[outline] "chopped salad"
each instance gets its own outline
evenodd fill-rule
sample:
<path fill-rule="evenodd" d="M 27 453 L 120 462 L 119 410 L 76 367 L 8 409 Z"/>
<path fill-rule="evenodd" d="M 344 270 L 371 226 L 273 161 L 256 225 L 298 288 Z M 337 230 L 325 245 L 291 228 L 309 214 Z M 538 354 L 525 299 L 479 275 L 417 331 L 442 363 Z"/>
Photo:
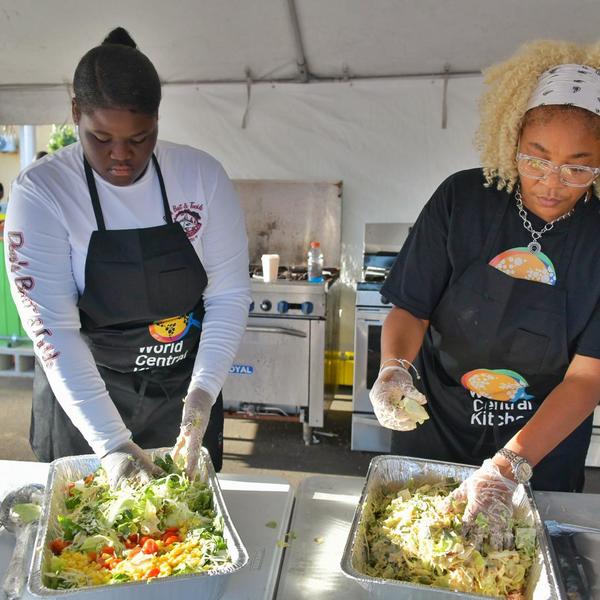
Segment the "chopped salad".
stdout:
<path fill-rule="evenodd" d="M 55 589 L 65 589 L 143 580 L 211 571 L 231 562 L 223 532 L 223 521 L 215 511 L 212 491 L 208 485 L 198 480 L 190 481 L 168 456 L 156 462 L 167 471 L 166 475 L 137 488 L 124 486 L 115 491 L 111 490 L 102 468 L 82 479 L 68 483 L 65 490 L 64 511 L 58 517 L 60 535 L 48 543 L 52 554 L 44 574 L 46 586 Z"/>
<path fill-rule="evenodd" d="M 537 546 L 535 528 L 528 523 L 515 520 L 507 524 L 514 531 L 514 549 L 495 551 L 485 545 L 479 550 L 462 536 L 462 516 L 465 507 L 464 503 L 449 511 L 445 499 L 458 484 L 454 479 L 439 483 L 418 486 L 412 485 L 393 493 L 382 493 L 368 502 L 365 508 L 366 563 L 364 574 L 374 577 L 392 579 L 474 593 L 517 600 L 524 598 L 528 572 L 533 562 Z M 485 528 L 485 517 L 480 513 L 477 523 Z"/>

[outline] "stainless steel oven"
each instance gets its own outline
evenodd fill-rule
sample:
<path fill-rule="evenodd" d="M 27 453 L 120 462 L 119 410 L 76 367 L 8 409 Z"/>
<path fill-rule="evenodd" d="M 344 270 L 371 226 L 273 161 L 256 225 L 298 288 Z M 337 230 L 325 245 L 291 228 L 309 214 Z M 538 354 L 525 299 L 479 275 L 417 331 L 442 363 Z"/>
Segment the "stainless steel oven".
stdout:
<path fill-rule="evenodd" d="M 358 450 L 380 452 L 390 452 L 391 431 L 380 426 L 374 414 L 369 397 L 369 393 L 378 375 L 380 362 L 380 352 L 381 332 L 384 320 L 391 309 L 391 305 L 385 304 L 378 291 L 366 291 L 358 290 L 355 323 L 355 342 L 353 392 L 353 404 L 351 450 Z M 373 305 L 378 301 L 380 306 Z"/>
<path fill-rule="evenodd" d="M 369 393 L 378 375 L 380 363 L 380 354 L 381 334 L 383 323 L 392 306 L 380 293 L 383 282 L 410 231 L 412 223 L 368 223 L 365 227 L 363 262 L 363 280 L 357 283 L 355 326 L 353 398 L 351 449 L 376 452 L 390 452 L 392 430 L 381 427 L 375 417 L 369 397 Z"/>
<path fill-rule="evenodd" d="M 323 284 L 310 284 L 305 281 L 293 281 L 279 280 L 269 283 L 254 279 L 252 283 L 252 300 L 247 328 L 223 388 L 224 408 L 234 414 L 256 417 L 279 417 L 302 421 L 304 442 L 310 443 L 312 439 L 312 427 L 323 427 L 324 413 L 324 365 L 326 315 L 325 288 Z"/>

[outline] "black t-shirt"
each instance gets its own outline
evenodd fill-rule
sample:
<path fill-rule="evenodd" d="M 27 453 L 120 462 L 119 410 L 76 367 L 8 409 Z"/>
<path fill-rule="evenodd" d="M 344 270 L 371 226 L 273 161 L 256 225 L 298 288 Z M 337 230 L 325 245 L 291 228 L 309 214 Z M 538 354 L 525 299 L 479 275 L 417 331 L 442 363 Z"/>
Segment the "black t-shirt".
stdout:
<path fill-rule="evenodd" d="M 429 319 L 447 289 L 471 263 L 477 260 L 493 261 L 501 267 L 514 249 L 526 247 L 532 240 L 519 215 L 513 193 L 507 210 L 500 214 L 502 225 L 489 256 L 481 256 L 491 224 L 499 217 L 498 206 L 506 201 L 507 192 L 485 187 L 482 169 L 472 169 L 455 173 L 442 183 L 422 211 L 399 255 L 382 289 L 382 294 L 396 306 L 405 309 L 418 318 Z M 576 244 L 563 281 L 560 276 L 565 258 L 563 251 L 568 230 L 573 222 L 572 217 L 558 222 L 539 239 L 548 268 L 541 276 L 567 291 L 567 341 L 570 359 L 575 353 L 600 359 L 600 201 L 595 196 L 587 204 L 581 199 L 576 206 L 576 211 L 584 211 Z M 534 229 L 540 231 L 546 223 L 529 211 L 528 216 Z M 557 276 L 557 281 L 552 281 L 552 272 Z"/>

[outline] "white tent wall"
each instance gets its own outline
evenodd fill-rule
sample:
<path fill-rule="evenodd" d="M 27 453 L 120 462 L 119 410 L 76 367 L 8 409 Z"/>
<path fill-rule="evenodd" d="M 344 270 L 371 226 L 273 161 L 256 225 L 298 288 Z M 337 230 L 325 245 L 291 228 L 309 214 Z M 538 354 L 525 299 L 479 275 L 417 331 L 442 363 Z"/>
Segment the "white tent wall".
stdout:
<path fill-rule="evenodd" d="M 202 147 L 219 158 L 233 178 L 343 180 L 343 274 L 341 350 L 352 348 L 353 298 L 348 284 L 359 275 L 364 223 L 372 221 L 413 221 L 437 184 L 453 171 L 478 164 L 471 141 L 477 124 L 476 102 L 481 90 L 481 77 L 455 77 L 475 73 L 509 56 L 523 42 L 541 38 L 560 39 L 589 43 L 598 39 L 599 0 L 373 0 L 174 0 L 106 0 L 103 4 L 89 0 L 3 0 L 0 16 L 0 124 L 43 124 L 64 122 L 70 115 L 68 87 L 77 59 L 117 24 L 126 27 L 166 81 L 161 117 L 161 137 Z M 448 128 L 441 129 L 443 80 L 411 76 L 444 73 L 447 68 L 454 76 L 448 84 Z M 246 105 L 245 77 L 254 78 L 247 127 L 240 128 Z M 349 77 L 351 82 L 322 82 Z"/>
<path fill-rule="evenodd" d="M 477 102 L 482 86 L 480 76 L 450 79 L 447 92 L 448 121 L 446 130 L 441 128 L 443 81 L 439 79 L 376 80 L 348 83 L 329 83 L 256 85 L 252 89 L 246 129 L 240 127 L 246 107 L 246 88 L 240 85 L 194 86 L 165 86 L 160 115 L 160 137 L 202 148 L 219 158 L 232 178 L 343 181 L 342 224 L 342 278 L 345 284 L 337 289 L 341 311 L 340 350 L 351 350 L 353 346 L 354 296 L 351 283 L 360 276 L 364 225 L 368 222 L 413 222 L 438 184 L 453 171 L 478 165 L 477 157 L 472 143 L 478 119 Z"/>
<path fill-rule="evenodd" d="M 447 90 L 447 127 L 442 129 L 443 79 L 438 78 L 380 79 L 348 82 L 257 84 L 252 86 L 245 129 L 241 125 L 247 104 L 247 89 L 241 84 L 189 85 L 164 85 L 159 124 L 161 138 L 202 148 L 220 160 L 232 178 L 343 181 L 342 219 L 342 285 L 336 285 L 332 296 L 340 321 L 337 345 L 340 350 L 353 349 L 354 309 L 353 281 L 360 278 L 364 227 L 366 222 L 412 222 L 440 182 L 452 172 L 478 165 L 473 139 L 478 120 L 477 101 L 482 89 L 482 77 L 455 77 L 449 79 Z M 64 122 L 70 115 L 69 95 L 66 88 L 0 90 L 0 124 L 10 115 L 11 122 L 27 122 L 26 118 L 35 123 Z"/>

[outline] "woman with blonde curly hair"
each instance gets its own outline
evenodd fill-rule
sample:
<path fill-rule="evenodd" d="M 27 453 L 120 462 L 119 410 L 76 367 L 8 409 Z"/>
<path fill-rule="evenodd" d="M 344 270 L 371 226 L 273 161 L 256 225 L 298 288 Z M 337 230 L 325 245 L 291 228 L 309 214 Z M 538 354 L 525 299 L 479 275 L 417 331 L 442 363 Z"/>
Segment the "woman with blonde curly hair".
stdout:
<path fill-rule="evenodd" d="M 581 491 L 584 483 L 584 463 L 590 440 L 593 412 L 600 398 L 600 209 L 596 184 L 600 169 L 600 44 L 588 46 L 549 41 L 527 44 L 515 56 L 486 73 L 488 88 L 481 101 L 482 120 L 477 137 L 483 167 L 456 173 L 443 182 L 421 213 L 381 292 L 395 305 L 383 326 L 381 370 L 370 397 L 380 423 L 394 430 L 393 453 L 471 464 L 483 464 L 454 495 L 467 501 L 466 520 L 472 522 L 480 511 L 487 516 L 489 541 L 495 548 L 506 544 L 503 525 L 516 484 L 530 479 L 535 490 Z"/>

